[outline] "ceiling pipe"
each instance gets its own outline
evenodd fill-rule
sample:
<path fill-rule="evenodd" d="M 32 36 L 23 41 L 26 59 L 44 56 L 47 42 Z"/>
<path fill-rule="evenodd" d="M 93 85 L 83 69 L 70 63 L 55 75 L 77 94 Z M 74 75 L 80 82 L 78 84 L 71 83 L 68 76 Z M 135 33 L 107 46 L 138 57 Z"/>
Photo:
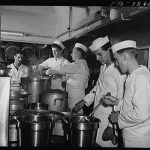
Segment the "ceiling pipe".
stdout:
<path fill-rule="evenodd" d="M 71 34 L 70 36 L 70 32 L 72 21 L 72 6 L 69 6 L 69 27 L 66 29 L 68 29 L 69 37 L 70 39 Z"/>
<path fill-rule="evenodd" d="M 2 11 L 2 7 L 0 5 L 0 46 L 1 44 L 1 21 Z"/>

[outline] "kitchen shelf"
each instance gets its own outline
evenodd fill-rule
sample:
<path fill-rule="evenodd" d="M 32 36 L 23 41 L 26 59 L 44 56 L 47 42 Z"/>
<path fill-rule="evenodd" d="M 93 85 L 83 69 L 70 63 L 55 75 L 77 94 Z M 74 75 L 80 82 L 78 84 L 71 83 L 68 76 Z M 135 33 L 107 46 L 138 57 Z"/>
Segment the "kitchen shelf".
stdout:
<path fill-rule="evenodd" d="M 101 19 L 101 20 L 94 22 L 96 21 L 93 21 L 94 23 L 84 27 L 79 30 L 73 32 L 73 31 L 69 33 L 72 35 L 68 40 L 70 40 L 74 38 L 78 38 L 86 35 L 92 31 L 94 30 L 101 29 L 105 29 L 105 28 L 110 26 L 111 25 L 118 23 L 125 22 L 125 21 L 134 17 L 138 17 L 138 16 L 146 14 L 144 13 L 149 13 L 150 11 L 150 7 L 139 7 L 138 9 L 125 14 L 123 14 L 123 18 L 121 17 L 118 18 L 113 20 L 110 20 L 110 18 Z M 78 34 L 73 34 L 76 32 Z"/>

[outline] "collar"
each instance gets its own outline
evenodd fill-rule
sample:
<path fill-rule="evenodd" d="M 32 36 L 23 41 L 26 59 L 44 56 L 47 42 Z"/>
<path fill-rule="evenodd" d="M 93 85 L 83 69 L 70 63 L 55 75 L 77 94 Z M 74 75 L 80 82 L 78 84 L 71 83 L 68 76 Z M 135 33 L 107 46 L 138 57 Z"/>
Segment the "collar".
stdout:
<path fill-rule="evenodd" d="M 58 60 L 61 60 L 65 58 L 63 56 L 59 58 L 53 58 L 57 61 Z"/>

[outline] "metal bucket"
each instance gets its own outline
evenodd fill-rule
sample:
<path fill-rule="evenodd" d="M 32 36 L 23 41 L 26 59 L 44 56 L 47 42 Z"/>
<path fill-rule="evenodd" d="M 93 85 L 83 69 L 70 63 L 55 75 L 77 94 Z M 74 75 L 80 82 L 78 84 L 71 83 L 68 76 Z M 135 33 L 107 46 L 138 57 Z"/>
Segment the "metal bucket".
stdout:
<path fill-rule="evenodd" d="M 52 89 L 54 90 L 50 89 L 52 90 L 46 92 L 46 91 L 41 93 L 40 96 L 40 102 L 43 103 L 48 104 L 49 106 L 49 110 L 61 112 L 66 112 L 68 108 L 68 93 L 64 91 L 57 89 Z"/>
<path fill-rule="evenodd" d="M 88 117 L 87 116 L 88 120 L 85 119 L 85 116 L 81 115 L 77 116 L 76 116 L 69 119 L 65 119 L 64 122 L 65 135 L 65 139 L 69 145 L 69 146 L 74 147 L 94 147 L 96 142 L 97 131 L 99 127 L 99 122 L 101 121 L 97 118 L 93 117 Z"/>
<path fill-rule="evenodd" d="M 25 77 L 23 78 L 22 76 L 21 81 L 21 85 L 24 86 L 27 91 L 33 95 L 29 95 L 29 103 L 34 103 L 39 102 L 39 94 L 44 91 L 48 91 L 50 89 L 51 85 L 51 77 Z"/>
<path fill-rule="evenodd" d="M 30 115 L 20 119 L 21 138 L 21 146 L 26 147 L 30 146 L 35 147 L 44 146 L 49 146 L 50 144 L 51 137 L 52 133 L 53 125 L 53 121 L 51 117 L 50 116 L 38 115 Z"/>

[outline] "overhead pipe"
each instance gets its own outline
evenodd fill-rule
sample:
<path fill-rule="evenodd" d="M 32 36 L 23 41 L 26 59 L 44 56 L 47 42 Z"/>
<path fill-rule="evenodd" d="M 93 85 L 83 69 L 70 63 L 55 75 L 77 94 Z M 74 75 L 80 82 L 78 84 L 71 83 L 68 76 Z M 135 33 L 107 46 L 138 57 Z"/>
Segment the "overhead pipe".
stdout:
<path fill-rule="evenodd" d="M 0 7 L 0 46 L 1 44 L 1 22 L 2 10 L 1 5 Z"/>
<path fill-rule="evenodd" d="M 72 22 L 72 6 L 69 6 L 69 27 L 66 29 L 68 29 L 69 37 L 70 39 L 70 30 Z"/>

